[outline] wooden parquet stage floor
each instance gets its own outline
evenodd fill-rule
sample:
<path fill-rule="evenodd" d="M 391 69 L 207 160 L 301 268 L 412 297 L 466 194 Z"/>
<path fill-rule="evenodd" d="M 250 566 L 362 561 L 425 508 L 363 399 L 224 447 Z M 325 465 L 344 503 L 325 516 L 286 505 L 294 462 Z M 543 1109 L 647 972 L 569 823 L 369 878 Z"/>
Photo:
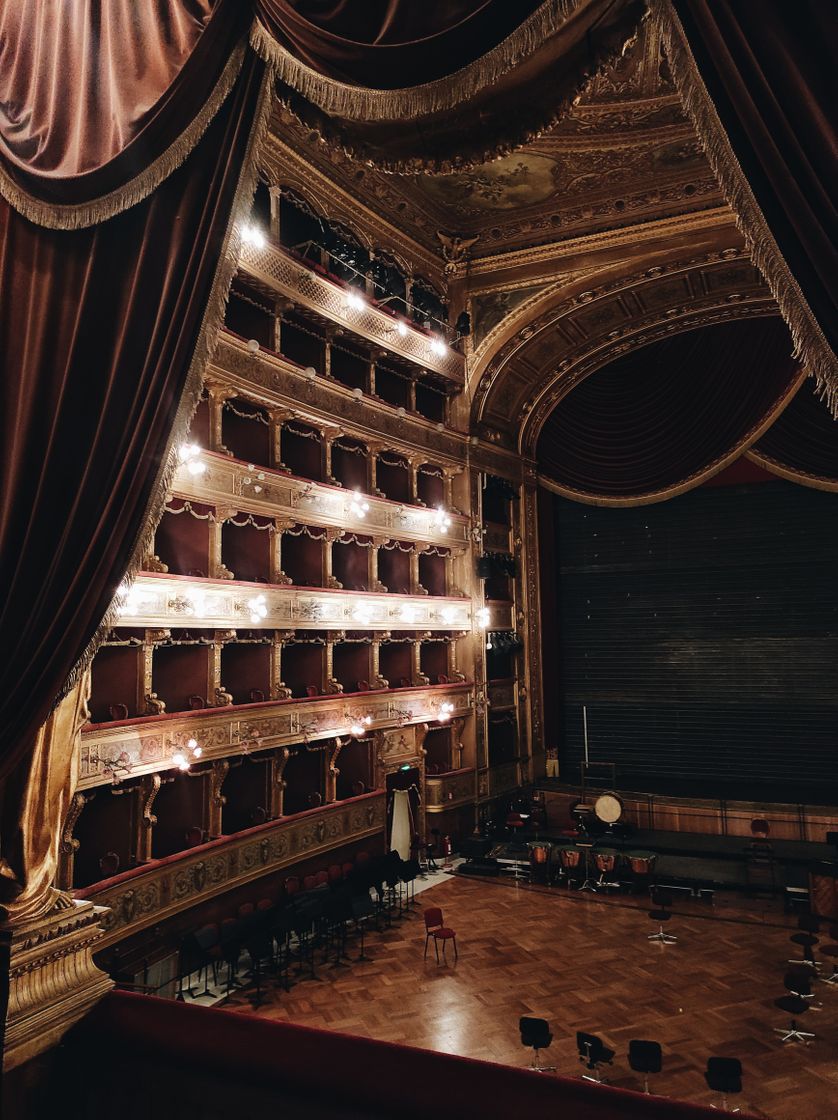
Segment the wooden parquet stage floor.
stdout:
<path fill-rule="evenodd" d="M 659 1094 L 706 1104 L 716 1101 L 702 1077 L 708 1055 L 738 1056 L 743 1064 L 743 1093 L 734 1102 L 746 1111 L 775 1120 L 838 1120 L 838 985 L 817 984 L 817 997 L 824 1007 L 806 1012 L 801 1025 L 819 1036 L 812 1045 L 782 1044 L 772 1028 L 786 1025 L 789 1017 L 772 1003 L 785 993 L 782 981 L 788 957 L 795 956 L 786 919 L 745 923 L 718 916 L 676 912 L 667 929 L 679 937 L 678 945 L 664 946 L 646 941 L 653 926 L 643 909 L 616 905 L 591 895 L 567 897 L 559 889 L 548 892 L 454 877 L 418 895 L 415 915 L 367 938 L 367 951 L 375 960 L 334 971 L 324 965 L 317 981 L 297 982 L 289 993 L 274 988 L 258 1013 L 267 1017 L 518 1066 L 528 1065 L 531 1054 L 519 1044 L 518 1018 L 530 1013 L 549 1019 L 555 1040 L 541 1060 L 568 1077 L 580 1076 L 574 1033 L 579 1029 L 599 1034 L 617 1053 L 608 1076 L 612 1085 L 642 1090 L 642 1080 L 629 1069 L 626 1054 L 630 1038 L 659 1040 L 664 1050 L 663 1072 L 652 1080 Z M 460 960 L 455 966 L 450 945 L 447 965 L 436 966 L 432 945 L 424 962 L 422 908 L 442 905 L 446 923 L 456 929 Z M 225 1004 L 231 1009 L 251 1010 L 243 991 Z"/>

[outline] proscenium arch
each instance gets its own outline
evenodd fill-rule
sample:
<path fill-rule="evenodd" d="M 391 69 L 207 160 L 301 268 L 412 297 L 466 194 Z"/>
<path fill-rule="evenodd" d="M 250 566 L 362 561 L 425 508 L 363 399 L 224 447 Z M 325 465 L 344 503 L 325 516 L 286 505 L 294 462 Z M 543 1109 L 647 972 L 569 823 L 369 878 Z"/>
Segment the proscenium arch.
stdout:
<path fill-rule="evenodd" d="M 727 247 L 650 266 L 636 261 L 629 272 L 624 261 L 593 276 L 588 273 L 537 302 L 515 332 L 476 369 L 472 409 L 472 431 L 531 460 L 542 427 L 555 405 L 579 381 L 618 356 L 670 334 L 711 323 L 759 315 L 777 315 L 777 307 L 762 278 L 741 247 Z"/>
<path fill-rule="evenodd" d="M 775 386 L 771 396 L 764 401 L 761 409 L 728 445 L 681 477 L 646 488 L 641 487 L 634 492 L 609 494 L 564 482 L 543 470 L 538 471 L 539 485 L 562 496 L 581 503 L 605 507 L 622 508 L 652 504 L 673 498 L 700 485 L 729 466 L 762 437 L 789 405 L 806 379 L 806 373 L 792 358 L 792 340 L 788 336 L 788 373 L 783 373 L 784 387 Z M 763 318 L 787 334 L 784 324 L 777 311 L 760 312 L 754 308 L 750 315 L 708 317 L 693 329 L 683 324 L 678 331 L 651 331 L 636 340 L 636 344 L 619 354 L 586 370 L 584 375 L 575 379 L 572 388 L 576 388 L 591 375 L 609 366 L 615 357 L 623 357 L 628 353 L 636 354 L 647 346 L 675 334 L 686 334 L 691 329 L 700 330 L 720 324 Z M 547 410 L 535 436 L 534 453 L 541 433 L 566 393 L 562 393 L 558 402 Z"/>

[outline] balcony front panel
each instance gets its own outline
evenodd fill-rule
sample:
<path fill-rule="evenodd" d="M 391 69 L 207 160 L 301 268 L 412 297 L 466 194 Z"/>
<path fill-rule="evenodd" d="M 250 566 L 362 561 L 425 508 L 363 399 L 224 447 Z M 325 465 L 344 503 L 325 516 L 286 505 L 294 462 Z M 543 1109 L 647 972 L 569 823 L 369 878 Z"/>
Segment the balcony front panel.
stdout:
<path fill-rule="evenodd" d="M 386 631 L 425 630 L 453 632 L 466 632 L 472 630 L 472 603 L 470 599 L 438 596 L 434 597 L 305 588 L 292 586 L 237 582 L 166 574 L 142 573 L 120 600 L 120 624 L 132 627 L 210 629 L 297 629 Z M 495 605 L 492 623 L 497 630 L 511 625 L 511 609 Z"/>
<path fill-rule="evenodd" d="M 444 344 L 434 347 L 435 338 L 403 321 L 401 331 L 398 320 L 371 305 L 365 300 L 354 307 L 349 301 L 350 292 L 339 284 L 318 274 L 274 245 L 268 244 L 261 248 L 244 243 L 239 260 L 239 269 L 271 290 L 315 310 L 326 319 L 392 353 L 443 376 L 459 387 L 463 386 L 465 379 L 465 361 L 463 356 Z"/>
<path fill-rule="evenodd" d="M 309 377 L 298 365 L 271 351 L 249 352 L 246 341 L 228 331 L 221 331 L 215 355 L 207 370 L 208 377 L 249 399 L 257 397 L 264 406 L 289 409 L 301 422 L 338 431 L 338 418 L 345 421 L 354 436 L 361 439 L 374 438 L 385 442 L 391 450 L 407 454 L 421 448 L 435 463 L 461 469 L 467 451 L 467 434 L 439 422 L 435 423 L 412 412 L 402 415 L 397 408 L 378 398 L 363 395 L 357 399 L 351 390 L 334 379 L 316 375 Z"/>
<path fill-rule="evenodd" d="M 85 789 L 110 783 L 113 776 L 124 779 L 175 768 L 172 756 L 180 750 L 188 754 L 187 743 L 193 738 L 202 748 L 201 762 L 278 747 L 350 734 L 350 727 L 369 715 L 368 731 L 437 721 L 443 703 L 454 705 L 449 718 L 467 716 L 472 708 L 472 686 L 467 683 L 420 688 L 333 695 L 318 698 L 203 709 L 190 713 L 176 713 L 94 727 L 82 733 L 78 788 Z"/>
<path fill-rule="evenodd" d="M 431 813 L 439 813 L 459 806 L 473 803 L 475 798 L 475 772 L 473 768 L 455 770 L 446 774 L 427 777 L 425 785 L 426 795 L 426 812 Z"/>
<path fill-rule="evenodd" d="M 109 909 L 100 918 L 106 934 L 99 947 L 123 940 L 142 929 L 258 878 L 359 840 L 379 835 L 385 827 L 386 799 L 384 792 L 377 792 L 327 806 L 214 841 L 165 860 L 158 861 L 75 893 Z"/>
<path fill-rule="evenodd" d="M 437 510 L 408 505 L 365 494 L 363 499 L 369 508 L 361 519 L 353 511 L 355 492 L 310 481 L 206 451 L 200 455 L 206 469 L 202 475 L 192 475 L 185 465 L 177 470 L 173 483 L 173 495 L 209 505 L 228 507 L 234 505 L 236 510 L 323 526 L 340 526 L 351 532 L 432 543 L 440 546 L 465 547 L 470 541 L 469 518 L 447 512 L 450 524 L 444 533 L 439 527 Z"/>

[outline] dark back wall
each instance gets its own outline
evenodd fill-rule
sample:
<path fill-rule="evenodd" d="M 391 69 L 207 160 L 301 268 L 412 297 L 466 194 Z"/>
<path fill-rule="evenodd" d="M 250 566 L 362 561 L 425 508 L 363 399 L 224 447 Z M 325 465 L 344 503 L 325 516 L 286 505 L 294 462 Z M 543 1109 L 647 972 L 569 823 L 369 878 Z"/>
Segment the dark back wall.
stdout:
<path fill-rule="evenodd" d="M 587 705 L 590 760 L 616 762 L 618 786 L 673 794 L 838 803 L 838 499 L 836 495 L 777 480 L 759 484 L 700 488 L 661 504 L 623 509 L 594 507 L 551 496 L 554 536 L 543 538 L 551 518 L 542 517 L 542 565 L 552 563 L 556 613 L 544 603 L 546 723 L 558 740 L 562 780 L 576 782 L 583 753 L 582 706 Z"/>

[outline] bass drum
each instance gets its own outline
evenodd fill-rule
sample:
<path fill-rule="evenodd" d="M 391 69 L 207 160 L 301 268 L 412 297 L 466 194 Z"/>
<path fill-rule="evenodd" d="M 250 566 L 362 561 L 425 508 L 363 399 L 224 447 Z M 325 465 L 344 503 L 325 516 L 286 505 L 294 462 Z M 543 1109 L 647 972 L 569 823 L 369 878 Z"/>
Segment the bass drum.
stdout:
<path fill-rule="evenodd" d="M 606 792 L 597 797 L 594 806 L 594 812 L 598 820 L 607 825 L 613 825 L 619 821 L 623 813 L 623 802 L 617 794 L 612 792 Z"/>

